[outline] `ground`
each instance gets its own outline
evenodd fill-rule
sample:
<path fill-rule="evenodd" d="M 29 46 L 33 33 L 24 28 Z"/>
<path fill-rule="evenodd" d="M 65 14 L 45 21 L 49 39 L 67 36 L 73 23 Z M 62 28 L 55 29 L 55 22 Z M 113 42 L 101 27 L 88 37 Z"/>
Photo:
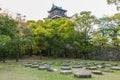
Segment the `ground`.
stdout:
<path fill-rule="evenodd" d="M 35 60 L 35 59 L 33 60 L 29 58 L 28 60 L 26 59 L 24 59 L 19 62 L 9 61 L 5 63 L 0 63 L 0 80 L 120 80 L 119 74 L 120 76 L 120 70 L 118 70 L 113 73 L 103 73 L 103 75 L 96 75 L 92 74 L 92 78 L 86 79 L 73 77 L 75 76 L 73 74 L 67 75 L 60 74 L 60 70 L 61 66 L 57 66 L 53 65 L 51 66 L 58 69 L 58 71 L 56 72 L 49 72 L 45 70 L 39 70 L 35 68 L 35 69 L 29 67 L 25 67 L 21 65 L 24 64 L 28 62 L 53 62 L 66 61 L 62 59 L 51 59 Z M 120 64 L 119 62 L 103 61 L 93 61 L 96 62 L 100 62 L 113 63 Z M 70 61 L 76 61 L 81 62 L 84 60 L 74 59 L 70 60 L 69 58 Z M 73 72 L 81 70 L 79 69 L 72 69 Z M 94 62 L 90 60 L 85 60 L 87 61 L 83 61 L 86 62 Z"/>

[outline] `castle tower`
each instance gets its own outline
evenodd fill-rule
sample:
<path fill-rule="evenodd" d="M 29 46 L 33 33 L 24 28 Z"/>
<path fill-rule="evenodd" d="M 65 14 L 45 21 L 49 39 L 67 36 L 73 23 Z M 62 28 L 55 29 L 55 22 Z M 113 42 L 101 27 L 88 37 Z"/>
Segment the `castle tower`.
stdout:
<path fill-rule="evenodd" d="M 62 9 L 62 7 L 59 7 L 53 4 L 51 9 L 52 10 L 48 11 L 49 15 L 48 17 L 49 19 L 53 19 L 65 17 L 68 18 L 66 14 L 67 10 Z"/>

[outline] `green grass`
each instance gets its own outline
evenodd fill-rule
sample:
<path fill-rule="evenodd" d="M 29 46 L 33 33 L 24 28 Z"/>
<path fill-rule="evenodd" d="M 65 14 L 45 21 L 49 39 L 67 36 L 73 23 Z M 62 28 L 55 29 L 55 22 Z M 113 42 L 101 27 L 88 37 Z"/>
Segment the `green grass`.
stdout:
<path fill-rule="evenodd" d="M 87 79 L 83 78 L 85 79 L 81 78 L 75 78 L 73 74 L 69 75 L 64 75 L 60 74 L 60 67 L 56 66 L 53 65 L 52 67 L 58 68 L 59 71 L 57 72 L 49 72 L 45 70 L 39 70 L 35 68 L 35 69 L 27 67 L 23 67 L 22 64 L 27 62 L 17 62 L 19 63 L 14 62 L 10 62 L 8 63 L 0 63 L 0 80 L 120 80 L 120 71 L 116 71 L 113 73 L 105 73 L 102 75 L 93 75 L 92 73 L 92 78 Z M 93 61 L 96 62 L 101 62 L 114 63 L 118 63 L 119 65 L 119 62 L 101 61 Z M 57 60 L 43 60 L 46 61 L 53 61 L 58 62 L 56 61 L 61 61 L 61 59 Z M 87 62 L 91 62 L 89 59 Z M 81 61 L 80 59 L 79 61 Z"/>

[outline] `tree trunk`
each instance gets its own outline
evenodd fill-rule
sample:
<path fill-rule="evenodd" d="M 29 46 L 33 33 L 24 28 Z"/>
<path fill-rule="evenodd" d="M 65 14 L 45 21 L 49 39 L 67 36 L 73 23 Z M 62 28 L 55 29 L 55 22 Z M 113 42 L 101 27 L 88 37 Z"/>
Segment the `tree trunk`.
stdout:
<path fill-rule="evenodd" d="M 42 59 L 42 56 L 40 51 L 39 54 L 40 59 Z"/>
<path fill-rule="evenodd" d="M 29 54 L 29 55 L 31 58 L 33 54 L 32 51 L 33 53 L 32 45 L 30 45 Z"/>
<path fill-rule="evenodd" d="M 64 51 L 63 57 L 66 58 L 67 50 L 65 46 Z"/>
<path fill-rule="evenodd" d="M 87 58 L 87 53 L 83 53 L 83 59 L 86 60 Z"/>
<path fill-rule="evenodd" d="M 4 52 L 3 54 L 3 58 L 2 59 L 3 63 L 5 63 L 5 59 L 6 57 Z"/>
<path fill-rule="evenodd" d="M 19 62 L 19 51 L 16 56 L 16 62 Z"/>
<path fill-rule="evenodd" d="M 47 52 L 48 55 L 46 56 L 50 57 L 52 52 L 51 48 L 50 47 L 47 51 Z"/>
<path fill-rule="evenodd" d="M 55 51 L 55 60 L 57 57 L 57 53 Z"/>
<path fill-rule="evenodd" d="M 76 47 L 75 49 L 74 58 L 77 58 L 77 54 L 78 54 Z"/>
<path fill-rule="evenodd" d="M 16 62 L 19 62 L 19 59 L 21 51 L 20 44 L 18 44 L 18 51 L 16 55 Z"/>

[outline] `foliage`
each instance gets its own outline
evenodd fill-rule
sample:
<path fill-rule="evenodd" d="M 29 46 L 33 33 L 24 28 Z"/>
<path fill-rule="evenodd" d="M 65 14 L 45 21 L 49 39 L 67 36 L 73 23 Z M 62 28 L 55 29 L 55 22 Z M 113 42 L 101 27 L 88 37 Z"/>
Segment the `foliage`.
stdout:
<path fill-rule="evenodd" d="M 112 16 L 103 17 L 98 19 L 88 11 L 83 11 L 78 14 L 73 15 L 70 19 L 64 18 L 59 18 L 51 20 L 49 19 L 34 21 L 33 20 L 25 22 L 21 21 L 17 21 L 13 19 L 7 15 L 0 14 L 0 55 L 1 59 L 5 60 L 5 58 L 16 58 L 16 61 L 20 61 L 19 60 L 22 56 L 27 55 L 32 56 L 33 54 L 42 56 L 40 55 L 51 57 L 51 56 L 56 58 L 58 57 L 62 57 L 66 58 L 67 57 L 89 59 L 93 58 L 92 57 L 91 55 L 96 55 L 99 53 L 103 56 L 107 54 L 109 54 L 111 48 L 115 49 L 112 51 L 118 52 L 120 47 L 120 14 L 118 13 Z M 113 4 L 118 5 L 115 3 L 120 3 L 116 0 L 108 0 L 108 4 Z M 118 53 L 114 54 L 116 54 L 115 59 L 119 59 L 117 58 Z M 96 30 L 95 27 L 99 27 Z"/>
<path fill-rule="evenodd" d="M 9 16 L 6 16 L 0 15 L 0 55 L 2 60 L 5 61 L 5 59 L 10 52 L 10 49 L 8 47 L 10 46 L 8 45 L 10 42 L 11 41 L 15 38 L 17 33 L 18 33 L 17 26 L 17 21 L 16 21 L 13 19 L 9 18 Z"/>
<path fill-rule="evenodd" d="M 84 11 L 79 14 L 76 14 L 75 17 L 76 17 L 75 22 L 76 25 L 75 28 L 77 32 L 76 38 L 74 42 L 75 49 L 76 47 L 78 51 L 78 53 L 82 53 L 83 54 L 85 59 L 87 59 L 87 57 L 88 53 L 92 50 L 93 46 L 91 40 L 91 34 L 93 31 L 93 26 L 95 25 L 96 21 L 96 19 L 94 15 L 91 15 L 91 12 L 87 11 Z"/>
<path fill-rule="evenodd" d="M 109 5 L 113 4 L 117 6 L 116 8 L 119 12 L 120 8 L 120 0 L 107 0 L 107 2 Z"/>
<path fill-rule="evenodd" d="M 98 57 L 96 56 L 100 57 L 96 59 L 103 59 L 103 58 L 107 60 L 112 60 L 110 59 L 115 60 L 119 60 L 118 58 L 118 54 L 120 46 L 120 41 L 119 43 L 120 39 L 120 35 L 119 31 L 120 33 L 120 29 L 119 22 L 120 24 L 119 14 L 115 14 L 115 15 L 108 17 L 106 17 L 100 18 L 98 22 L 98 26 L 99 26 L 97 30 L 92 33 L 93 35 L 92 34 L 93 38 L 92 39 L 94 44 L 97 44 L 94 46 L 96 46 L 94 51 L 93 52 L 94 55 L 92 55 Z"/>

